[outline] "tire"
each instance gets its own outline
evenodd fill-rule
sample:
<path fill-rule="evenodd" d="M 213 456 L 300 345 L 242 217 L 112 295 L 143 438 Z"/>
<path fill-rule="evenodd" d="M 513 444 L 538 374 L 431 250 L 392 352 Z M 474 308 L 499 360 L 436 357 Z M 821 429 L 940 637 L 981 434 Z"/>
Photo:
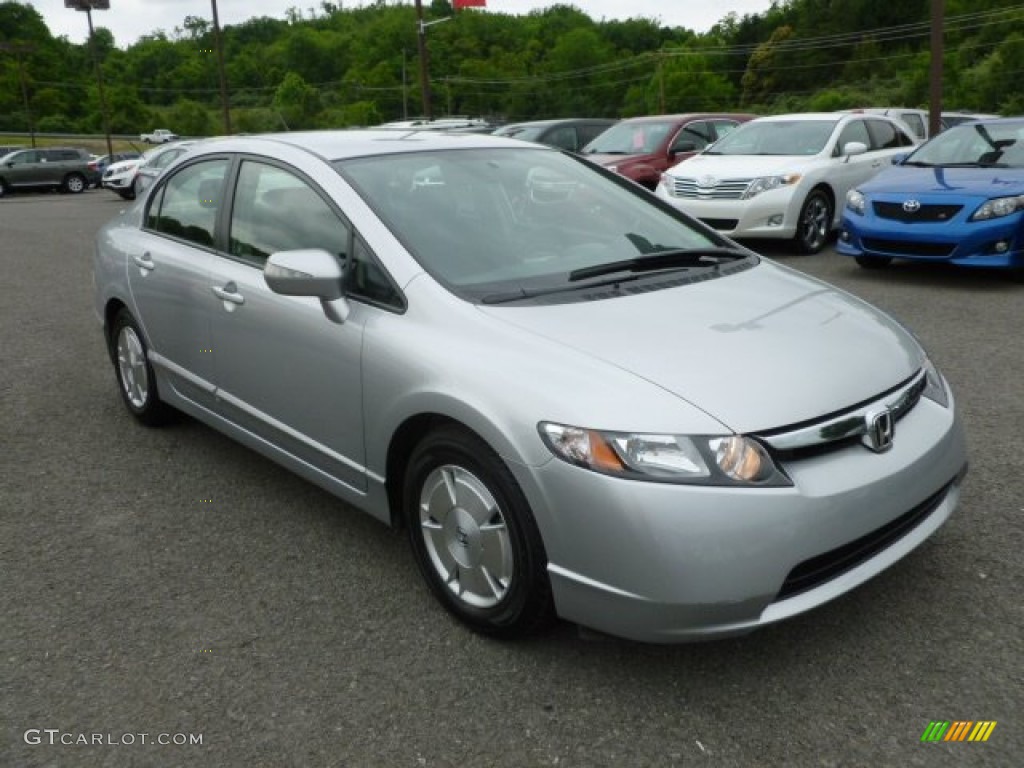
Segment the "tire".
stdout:
<path fill-rule="evenodd" d="M 75 173 L 71 173 L 66 176 L 63 182 L 63 187 L 64 191 L 74 194 L 79 194 L 88 188 L 88 182 L 82 175 Z"/>
<path fill-rule="evenodd" d="M 506 465 L 486 443 L 459 428 L 446 427 L 430 433 L 415 447 L 407 467 L 403 489 L 403 511 L 415 560 L 433 593 L 446 609 L 476 631 L 495 637 L 511 638 L 536 633 L 554 619 L 551 590 L 546 571 L 547 559 L 539 531 L 524 495 Z"/>
<path fill-rule="evenodd" d="M 797 229 L 794 239 L 797 247 L 801 253 L 812 254 L 820 252 L 827 243 L 831 233 L 833 216 L 834 212 L 832 202 L 827 193 L 821 189 L 814 189 L 809 194 L 801 208 L 797 224 Z"/>
<path fill-rule="evenodd" d="M 865 269 L 882 269 L 888 267 L 893 260 L 892 257 L 860 256 L 856 256 L 855 260 L 858 265 Z"/>
<path fill-rule="evenodd" d="M 138 421 L 147 426 L 158 426 L 167 422 L 173 410 L 160 400 L 154 373 L 147 356 L 148 348 L 143 335 L 136 322 L 127 309 L 123 309 L 117 314 L 110 330 L 110 344 L 118 387 L 126 407 Z"/>
<path fill-rule="evenodd" d="M 7 192 L 7 187 L 5 182 L 1 179 L 0 180 L 0 197 L 4 197 Z"/>
<path fill-rule="evenodd" d="M 126 200 L 134 200 L 136 196 L 134 188 L 134 184 L 132 187 L 122 190 L 118 190 L 117 194 Z"/>

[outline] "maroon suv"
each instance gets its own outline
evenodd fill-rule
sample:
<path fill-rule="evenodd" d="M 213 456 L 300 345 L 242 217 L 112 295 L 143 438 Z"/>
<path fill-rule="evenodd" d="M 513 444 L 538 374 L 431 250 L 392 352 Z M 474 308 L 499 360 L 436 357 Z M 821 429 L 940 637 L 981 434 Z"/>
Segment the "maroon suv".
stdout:
<path fill-rule="evenodd" d="M 590 160 L 619 173 L 652 190 L 657 186 L 661 173 L 681 161 L 701 151 L 742 123 L 754 118 L 752 114 L 706 113 L 636 117 L 624 120 L 609 128 L 584 147 L 581 153 Z"/>

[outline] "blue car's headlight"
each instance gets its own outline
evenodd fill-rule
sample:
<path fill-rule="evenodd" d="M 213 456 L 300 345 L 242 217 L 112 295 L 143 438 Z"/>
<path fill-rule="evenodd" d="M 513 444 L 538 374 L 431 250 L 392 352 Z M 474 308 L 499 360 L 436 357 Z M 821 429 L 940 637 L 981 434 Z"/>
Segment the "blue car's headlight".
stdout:
<path fill-rule="evenodd" d="M 1024 196 L 1012 196 L 996 198 L 987 201 L 978 208 L 970 218 L 971 221 L 978 221 L 998 218 L 1010 215 L 1020 210 L 1024 209 Z"/>
<path fill-rule="evenodd" d="M 776 486 L 789 486 L 793 483 L 773 462 L 765 447 L 754 439 L 740 435 L 704 436 L 613 432 L 587 429 L 542 421 L 538 426 L 541 437 L 550 450 L 561 460 L 598 472 L 631 479 L 705 485 Z"/>
<path fill-rule="evenodd" d="M 759 177 L 754 179 L 747 188 L 741 199 L 750 199 L 761 193 L 797 183 L 801 178 L 800 174 L 793 173 L 773 176 Z"/>
<path fill-rule="evenodd" d="M 857 214 L 863 215 L 865 210 L 866 202 L 865 196 L 856 189 L 852 189 L 847 193 L 846 200 L 846 208 Z"/>

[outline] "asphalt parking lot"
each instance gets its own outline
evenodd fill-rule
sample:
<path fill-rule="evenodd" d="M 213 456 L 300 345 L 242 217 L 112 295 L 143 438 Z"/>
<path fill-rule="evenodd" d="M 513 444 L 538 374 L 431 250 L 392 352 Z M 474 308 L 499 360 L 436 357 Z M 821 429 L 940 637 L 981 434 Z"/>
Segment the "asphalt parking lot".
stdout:
<path fill-rule="evenodd" d="M 581 766 L 1017 766 L 1024 751 L 1024 602 L 1020 567 L 1024 541 L 1024 344 L 1020 342 L 1024 287 L 1002 274 L 896 264 L 888 271 L 866 272 L 830 250 L 813 257 L 791 255 L 778 246 L 758 247 L 777 260 L 839 285 L 894 314 L 917 333 L 953 386 L 968 430 L 972 462 L 960 508 L 939 534 L 879 578 L 815 612 L 739 639 L 678 647 L 647 646 L 584 635 L 566 624 L 535 640 L 507 645 L 472 635 L 443 612 L 420 579 L 404 538 L 259 456 L 189 419 L 155 432 L 136 425 L 120 402 L 92 308 L 91 241 L 98 227 L 127 204 L 99 189 L 79 195 L 17 195 L 0 200 L 0 575 L 0 766 Z M 988 742 L 921 744 L 922 732 L 934 720 L 997 721 Z"/>

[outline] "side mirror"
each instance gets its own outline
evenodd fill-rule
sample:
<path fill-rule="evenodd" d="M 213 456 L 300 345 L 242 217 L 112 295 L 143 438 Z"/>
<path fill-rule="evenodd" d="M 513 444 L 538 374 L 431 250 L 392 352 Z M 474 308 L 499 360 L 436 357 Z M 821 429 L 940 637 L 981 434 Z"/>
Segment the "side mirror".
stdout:
<path fill-rule="evenodd" d="M 343 283 L 344 271 L 334 256 L 322 249 L 300 249 L 273 253 L 268 259 L 263 270 L 264 278 L 269 288 L 274 292 L 282 295 L 311 297 L 320 299 L 324 312 L 331 321 L 340 324 L 347 319 L 350 308 L 344 297 Z"/>
<path fill-rule="evenodd" d="M 845 144 L 842 149 L 842 154 L 847 157 L 849 157 L 861 154 L 866 153 L 868 149 L 867 145 L 862 142 L 853 141 Z"/>

